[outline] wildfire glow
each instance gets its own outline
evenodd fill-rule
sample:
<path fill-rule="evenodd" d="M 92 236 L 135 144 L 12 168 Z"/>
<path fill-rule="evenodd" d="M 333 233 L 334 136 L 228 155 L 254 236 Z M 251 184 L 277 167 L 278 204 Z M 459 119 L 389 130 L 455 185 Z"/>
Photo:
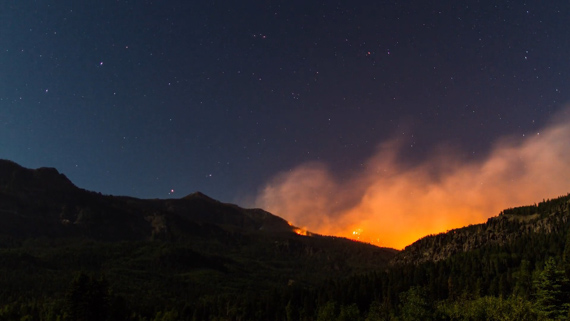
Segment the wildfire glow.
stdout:
<path fill-rule="evenodd" d="M 296 234 L 304 236 L 308 236 L 308 234 L 306 230 L 298 228 L 297 228 L 293 230 Z"/>
<path fill-rule="evenodd" d="M 486 157 L 477 161 L 461 158 L 455 152 L 438 150 L 436 154 L 419 165 L 403 164 L 398 156 L 399 142 L 391 141 L 381 144 L 375 155 L 368 160 L 363 170 L 341 181 L 322 163 L 309 163 L 301 165 L 291 171 L 280 174 L 268 183 L 258 196 L 255 205 L 261 207 L 319 234 L 336 235 L 384 246 L 400 249 L 421 237 L 459 227 L 482 222 L 506 208 L 525 205 L 570 193 L 570 118 L 567 110 L 556 117 L 558 121 L 539 131 L 540 135 L 535 134 L 522 137 L 506 137 L 498 141 Z"/>
<path fill-rule="evenodd" d="M 290 222 L 286 222 L 293 228 L 293 232 L 299 235 L 306 236 L 310 236 L 310 234 L 307 230 L 303 228 L 299 228 L 295 226 Z"/>
<path fill-rule="evenodd" d="M 363 231 L 361 231 L 363 230 L 359 228 L 357 229 L 353 231 L 352 230 L 352 235 L 348 237 L 356 240 L 360 240 L 360 237 Z"/>

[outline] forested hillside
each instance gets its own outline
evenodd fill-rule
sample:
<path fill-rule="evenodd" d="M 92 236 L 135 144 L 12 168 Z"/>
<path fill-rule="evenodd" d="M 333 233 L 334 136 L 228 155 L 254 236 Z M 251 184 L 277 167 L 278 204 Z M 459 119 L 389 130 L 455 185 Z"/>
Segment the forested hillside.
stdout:
<path fill-rule="evenodd" d="M 278 217 L 259 209 L 249 210 L 219 202 L 197 192 L 182 199 L 151 200 L 106 196 L 79 189 L 54 169 L 27 170 L 9 161 L 0 168 L 0 262 L 0 320 L 351 320 L 541 320 L 568 319 L 570 303 L 570 195 L 528 206 L 508 209 L 484 223 L 425 237 L 399 252 L 340 238 L 298 235 L 299 230 Z"/>
<path fill-rule="evenodd" d="M 315 235 L 292 226 L 286 221 L 261 209 L 246 209 L 214 200 L 201 193 L 193 193 L 181 199 L 151 200 L 101 195 L 78 188 L 54 168 L 27 169 L 9 161 L 0 161 L 0 299 L 0 320 L 145 320 L 162 319 L 165 311 L 175 311 L 181 319 L 195 318 L 202 320 L 221 315 L 238 315 L 254 310 L 262 315 L 279 314 L 282 307 L 278 299 L 265 300 L 285 293 L 289 287 L 314 288 L 330 278 L 342 279 L 384 267 L 397 251 L 339 238 Z M 265 302 L 262 308 L 256 306 L 260 302 Z"/>
<path fill-rule="evenodd" d="M 309 319 L 327 320 L 539 320 L 568 319 L 570 303 L 570 238 L 568 218 L 570 214 L 570 195 L 534 205 L 504 210 L 498 217 L 490 219 L 487 223 L 450 231 L 439 235 L 425 237 L 404 250 L 393 259 L 391 268 L 342 281 L 333 280 L 317 290 L 305 293 L 304 301 L 291 298 L 293 303 L 297 303 L 293 319 L 304 319 L 308 310 Z M 313 309 L 307 309 L 315 297 L 317 302 Z"/>
<path fill-rule="evenodd" d="M 570 216 L 569 205 L 570 196 L 565 196 L 552 200 L 544 201 L 536 205 L 507 209 L 501 212 L 499 216 L 491 218 L 485 223 L 452 230 L 446 233 L 427 236 L 406 247 L 392 262 L 393 264 L 418 263 L 429 261 L 437 261 L 445 259 L 455 254 L 472 251 L 485 246 L 504 246 L 519 242 L 521 238 L 536 234 L 556 234 L 565 233 L 565 228 Z"/>

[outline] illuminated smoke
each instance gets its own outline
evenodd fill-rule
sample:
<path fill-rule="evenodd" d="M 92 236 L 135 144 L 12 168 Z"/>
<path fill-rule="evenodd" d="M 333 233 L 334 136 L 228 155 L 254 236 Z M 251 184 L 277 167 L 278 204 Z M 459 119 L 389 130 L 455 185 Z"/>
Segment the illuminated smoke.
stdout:
<path fill-rule="evenodd" d="M 398 157 L 398 143 L 393 141 L 384 143 L 361 171 L 349 178 L 341 181 L 322 163 L 303 164 L 289 172 L 279 174 L 260 191 L 256 201 L 256 205 L 285 218 L 294 224 L 320 234 L 343 236 L 379 245 L 401 249 L 421 237 L 472 224 L 481 223 L 491 216 L 496 216 L 505 208 L 520 206 L 567 194 L 570 190 L 570 120 L 567 112 L 559 114 L 558 121 L 529 136 L 517 138 L 507 137 L 499 140 L 485 159 L 477 161 L 465 161 L 451 153 L 432 157 L 418 165 L 410 166 L 402 165 Z"/>

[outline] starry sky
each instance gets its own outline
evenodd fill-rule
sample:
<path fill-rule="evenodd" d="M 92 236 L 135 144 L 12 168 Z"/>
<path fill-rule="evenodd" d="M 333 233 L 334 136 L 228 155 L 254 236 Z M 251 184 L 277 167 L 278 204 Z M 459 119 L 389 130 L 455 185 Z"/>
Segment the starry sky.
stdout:
<path fill-rule="evenodd" d="M 80 187 L 107 194 L 152 198 L 180 197 L 198 190 L 224 202 L 248 203 L 277 173 L 287 173 L 301 164 L 315 162 L 324 163 L 340 182 L 359 171 L 384 141 L 396 139 L 400 142 L 398 160 L 417 165 L 445 145 L 466 162 L 486 158 L 499 137 L 534 135 L 570 100 L 570 2 L 566 1 L 327 1 L 148 1 L 144 0 L 54 1 L 5 0 L 0 5 L 0 158 L 9 159 L 27 167 L 55 167 Z"/>

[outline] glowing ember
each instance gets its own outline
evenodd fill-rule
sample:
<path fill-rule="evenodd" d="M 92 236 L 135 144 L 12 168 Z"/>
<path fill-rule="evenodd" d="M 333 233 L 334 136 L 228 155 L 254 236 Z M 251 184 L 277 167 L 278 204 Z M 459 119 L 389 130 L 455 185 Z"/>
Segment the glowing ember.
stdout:
<path fill-rule="evenodd" d="M 296 228 L 293 230 L 296 234 L 304 236 L 308 236 L 308 234 L 306 230 L 298 228 Z"/>
<path fill-rule="evenodd" d="M 362 229 L 358 228 L 352 232 L 352 236 L 351 238 L 356 240 L 360 240 L 361 234 L 363 231 Z"/>
<path fill-rule="evenodd" d="M 306 236 L 310 236 L 310 233 L 304 228 L 299 228 L 295 226 L 290 222 L 286 222 L 293 228 L 292 230 L 293 232 L 299 235 Z"/>

